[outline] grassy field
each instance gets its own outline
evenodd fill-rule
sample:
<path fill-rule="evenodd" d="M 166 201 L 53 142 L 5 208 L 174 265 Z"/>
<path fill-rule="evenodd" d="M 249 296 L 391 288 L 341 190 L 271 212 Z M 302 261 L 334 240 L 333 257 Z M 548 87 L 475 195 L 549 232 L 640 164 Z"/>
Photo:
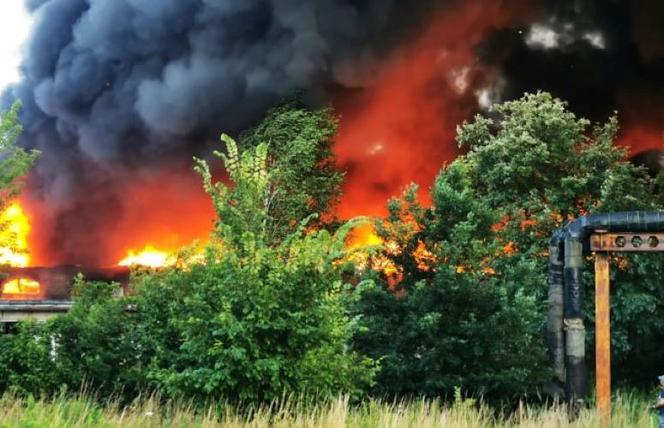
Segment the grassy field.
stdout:
<path fill-rule="evenodd" d="M 383 403 L 372 401 L 359 406 L 351 406 L 346 398 L 341 398 L 320 406 L 303 406 L 292 400 L 282 405 L 269 406 L 240 414 L 230 406 L 218 406 L 205 412 L 196 412 L 189 406 L 181 404 L 158 405 L 155 399 L 137 400 L 133 405 L 122 408 L 114 404 L 100 406 L 84 396 L 46 400 L 18 399 L 7 395 L 0 400 L 0 427 L 231 427 L 411 427 L 452 427 L 456 428 L 477 427 L 603 427 L 596 412 L 584 409 L 575 420 L 570 420 L 564 407 L 521 407 L 509 415 L 497 415 L 486 406 L 478 405 L 470 400 L 459 400 L 447 406 L 435 401 L 421 401 L 410 403 Z M 647 409 L 648 403 L 631 395 L 621 395 L 615 400 L 612 427 L 656 427 L 656 414 Z"/>

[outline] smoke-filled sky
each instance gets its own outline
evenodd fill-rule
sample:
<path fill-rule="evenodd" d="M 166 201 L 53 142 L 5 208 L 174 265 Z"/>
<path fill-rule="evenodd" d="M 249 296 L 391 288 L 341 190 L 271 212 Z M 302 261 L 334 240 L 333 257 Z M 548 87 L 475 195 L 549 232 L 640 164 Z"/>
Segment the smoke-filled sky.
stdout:
<path fill-rule="evenodd" d="M 191 156 L 205 154 L 221 132 L 237 133 L 260 120 L 267 108 L 297 92 L 312 106 L 334 105 L 342 120 L 335 152 L 348 178 L 340 211 L 343 216 L 379 213 L 386 199 L 414 179 L 426 189 L 441 166 L 456 156 L 455 125 L 496 102 L 520 96 L 525 91 L 547 90 L 570 102 L 571 109 L 594 120 L 603 120 L 617 109 L 624 123 L 622 142 L 640 148 L 661 147 L 664 106 L 664 3 L 653 0 L 242 0 L 26 0 L 35 23 L 23 54 L 21 80 L 2 95 L 3 107 L 19 98 L 23 103 L 24 145 L 42 150 L 42 157 L 31 175 L 24 199 L 34 219 L 36 259 L 43 263 L 113 263 L 126 249 L 150 242 L 177 246 L 209 229 L 211 212 L 196 177 L 191 174 Z"/>

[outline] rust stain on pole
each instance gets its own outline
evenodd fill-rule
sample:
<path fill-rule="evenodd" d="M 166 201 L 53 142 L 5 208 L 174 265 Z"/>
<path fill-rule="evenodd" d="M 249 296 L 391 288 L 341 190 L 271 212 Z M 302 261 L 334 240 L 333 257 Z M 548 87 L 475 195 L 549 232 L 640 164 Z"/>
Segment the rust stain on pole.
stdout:
<path fill-rule="evenodd" d="M 611 351 L 610 328 L 610 285 L 609 262 L 609 254 L 603 253 L 596 253 L 595 260 L 595 300 L 596 364 L 596 394 L 597 406 L 603 421 L 608 426 L 611 414 Z"/>

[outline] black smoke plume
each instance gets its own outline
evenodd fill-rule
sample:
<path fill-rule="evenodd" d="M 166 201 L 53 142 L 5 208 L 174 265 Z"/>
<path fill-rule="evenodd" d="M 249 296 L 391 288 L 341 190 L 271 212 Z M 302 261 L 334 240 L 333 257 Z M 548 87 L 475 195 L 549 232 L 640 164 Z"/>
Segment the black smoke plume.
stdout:
<path fill-rule="evenodd" d="M 36 215 L 50 262 L 99 263 L 108 236 L 124 213 L 123 188 L 136 178 L 136 171 L 143 175 L 167 165 L 179 171 L 189 171 L 191 155 L 201 152 L 221 131 L 238 132 L 260 119 L 267 108 L 298 90 L 312 103 L 325 103 L 335 88 L 365 85 L 365 75 L 400 37 L 404 36 L 427 8 L 426 2 L 394 0 L 350 1 L 264 0 L 32 0 L 27 3 L 36 21 L 23 64 L 24 80 L 4 96 L 4 106 L 16 98 L 23 101 L 24 145 L 42 150 L 42 157 L 28 187 L 29 196 L 43 209 Z"/>
<path fill-rule="evenodd" d="M 454 10 L 461 2 L 435 0 L 30 0 L 26 1 L 35 18 L 35 27 L 24 56 L 22 81 L 3 95 L 3 107 L 17 98 L 23 102 L 24 146 L 41 149 L 43 155 L 29 181 L 28 196 L 39 208 L 37 224 L 48 263 L 107 263 L 108 238 L 126 210 L 125 189 L 142 180 L 151 180 L 160 170 L 189 171 L 191 155 L 204 153 L 220 132 L 238 132 L 260 120 L 266 109 L 297 91 L 311 104 L 325 104 L 339 96 L 371 86 L 372 77 L 395 48 L 420 32 L 437 9 Z M 529 6 L 534 12 L 530 23 L 517 22 L 492 29 L 475 48 L 478 66 L 493 70 L 496 81 L 492 102 L 518 97 L 525 91 L 546 90 L 569 101 L 572 110 L 599 121 L 618 109 L 626 131 L 639 130 L 650 142 L 627 141 L 636 147 L 656 148 L 661 144 L 664 92 L 664 4 L 654 0 L 542 0 L 534 2 L 503 1 L 505 8 Z M 487 103 L 478 95 L 477 110 Z"/>

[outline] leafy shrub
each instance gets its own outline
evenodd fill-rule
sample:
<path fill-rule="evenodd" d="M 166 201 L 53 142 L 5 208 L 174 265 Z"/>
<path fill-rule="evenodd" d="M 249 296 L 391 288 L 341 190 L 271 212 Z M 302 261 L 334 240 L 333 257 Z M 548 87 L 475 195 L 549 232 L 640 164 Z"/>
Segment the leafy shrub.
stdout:
<path fill-rule="evenodd" d="M 546 316 L 548 242 L 553 231 L 566 220 L 597 211 L 652 209 L 663 206 L 646 171 L 627 162 L 625 150 L 615 145 L 617 122 L 613 117 L 606 124 L 593 127 L 567 110 L 564 103 L 543 92 L 495 106 L 490 118 L 479 116 L 459 127 L 457 140 L 466 153 L 442 169 L 432 189 L 433 208 L 425 209 L 416 204 L 414 188 L 408 189 L 404 197 L 389 202 L 390 216 L 376 226 L 386 244 L 382 256 L 397 266 L 399 281 L 382 274 L 383 287 L 366 292 L 358 307 L 364 332 L 355 342 L 356 349 L 382 361 L 375 391 L 381 394 L 451 394 L 457 384 L 467 391 L 485 394 L 486 399 L 512 398 L 535 390 L 546 379 L 547 365 L 544 355 L 543 327 Z M 655 290 L 656 276 L 636 278 L 646 269 L 661 273 L 661 258 L 619 258 L 621 269 L 614 269 L 614 281 L 620 285 L 613 303 L 615 358 L 622 362 L 645 342 L 661 343 L 663 328 L 661 317 L 652 316 L 664 303 L 662 286 Z M 590 332 L 592 328 L 592 299 L 587 299 Z M 592 277 L 586 277 L 587 294 L 592 296 Z M 647 373 L 664 369 L 653 364 Z M 422 247 L 429 253 L 424 261 Z"/>
<path fill-rule="evenodd" d="M 251 402 L 277 399 L 285 393 L 301 393 L 306 391 L 323 396 L 344 392 L 356 394 L 372 380 L 373 362 L 346 348 L 354 326 L 346 312 L 346 303 L 354 295 L 341 279 L 344 237 L 351 224 L 342 227 L 335 236 L 323 230 L 304 233 L 308 221 L 303 221 L 299 229 L 274 245 L 269 237 L 268 208 L 265 195 L 269 193 L 271 176 L 267 168 L 267 147 L 262 144 L 241 154 L 230 137 L 223 137 L 228 146 L 228 156 L 221 155 L 234 184 L 233 189 L 212 180 L 206 163 L 198 162 L 206 190 L 210 193 L 219 217 L 214 244 L 207 249 L 205 263 L 137 277 L 139 284 L 136 300 L 141 357 L 146 363 L 146 375 L 150 382 L 168 394 L 192 397 L 220 397 Z"/>

